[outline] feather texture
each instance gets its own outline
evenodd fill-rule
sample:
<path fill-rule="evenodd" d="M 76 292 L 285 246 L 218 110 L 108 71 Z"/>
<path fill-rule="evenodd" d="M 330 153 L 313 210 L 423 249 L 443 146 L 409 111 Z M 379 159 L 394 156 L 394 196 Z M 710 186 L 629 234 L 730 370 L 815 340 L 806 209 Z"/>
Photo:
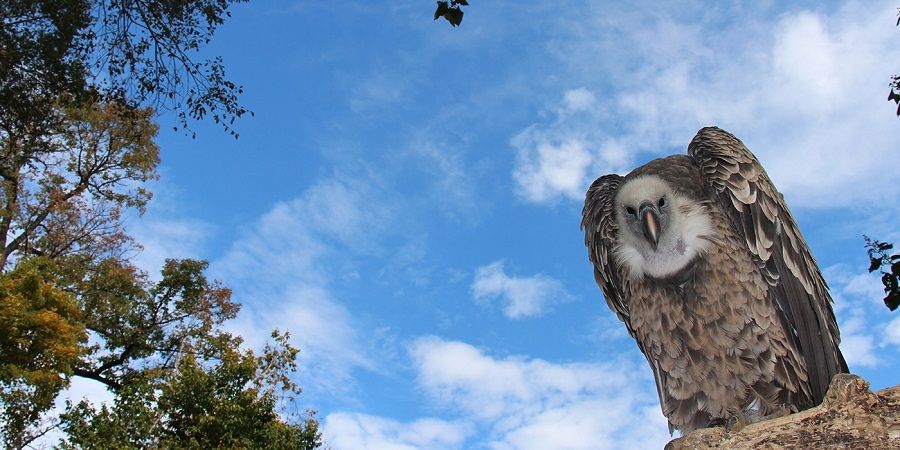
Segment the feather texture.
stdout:
<path fill-rule="evenodd" d="M 738 138 L 716 127 L 708 127 L 700 130 L 688 147 L 688 154 L 693 157 L 721 202 L 739 206 L 728 211 L 734 222 L 741 224 L 747 247 L 764 266 L 771 283 L 769 294 L 775 304 L 795 346 L 802 353 L 809 375 L 813 401 L 816 405 L 823 399 L 832 378 L 836 373 L 847 372 L 848 368 L 838 347 L 840 337 L 827 285 L 781 194 L 777 190 L 756 158 Z"/>

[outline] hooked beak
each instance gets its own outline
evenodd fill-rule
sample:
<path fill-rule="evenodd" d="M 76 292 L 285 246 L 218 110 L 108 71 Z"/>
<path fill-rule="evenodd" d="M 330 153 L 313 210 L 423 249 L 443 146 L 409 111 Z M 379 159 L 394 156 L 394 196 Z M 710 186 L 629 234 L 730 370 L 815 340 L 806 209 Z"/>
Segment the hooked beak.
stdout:
<path fill-rule="evenodd" d="M 644 236 L 651 245 L 654 250 L 656 250 L 658 244 L 660 231 L 659 220 L 659 216 L 654 204 L 650 202 L 644 202 L 640 205 L 639 212 Z"/>

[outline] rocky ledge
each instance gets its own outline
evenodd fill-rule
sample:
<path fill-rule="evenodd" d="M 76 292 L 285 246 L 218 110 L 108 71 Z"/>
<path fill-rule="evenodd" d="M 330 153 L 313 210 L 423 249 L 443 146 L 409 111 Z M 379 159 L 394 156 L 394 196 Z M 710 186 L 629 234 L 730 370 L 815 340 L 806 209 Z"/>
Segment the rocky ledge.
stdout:
<path fill-rule="evenodd" d="M 737 431 L 728 431 L 721 427 L 700 429 L 672 441 L 666 446 L 666 450 L 733 449 L 863 449 L 900 449 L 900 385 L 885 389 L 876 393 L 870 391 L 868 382 L 858 376 L 849 374 L 840 374 L 835 376 L 821 405 L 798 413 L 749 425 Z"/>

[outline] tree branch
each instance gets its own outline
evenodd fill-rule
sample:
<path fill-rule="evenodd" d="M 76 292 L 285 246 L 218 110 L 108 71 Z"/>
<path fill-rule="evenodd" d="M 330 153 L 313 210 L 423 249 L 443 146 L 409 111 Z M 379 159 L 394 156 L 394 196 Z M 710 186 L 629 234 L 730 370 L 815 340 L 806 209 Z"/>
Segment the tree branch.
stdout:
<path fill-rule="evenodd" d="M 121 383 L 109 378 L 103 376 L 99 373 L 95 371 L 90 371 L 80 368 L 75 368 L 73 372 L 74 375 L 77 376 L 98 381 L 111 388 L 117 390 L 123 387 Z"/>
<path fill-rule="evenodd" d="M 3 251 L 2 260 L 4 263 L 10 255 L 15 252 L 25 239 L 39 226 L 43 223 L 53 210 L 62 204 L 68 201 L 74 197 L 81 194 L 87 187 L 86 180 L 82 179 L 74 189 L 65 194 L 62 198 L 52 201 L 36 216 L 32 219 L 23 227 L 23 231 L 15 238 L 7 244 Z"/>

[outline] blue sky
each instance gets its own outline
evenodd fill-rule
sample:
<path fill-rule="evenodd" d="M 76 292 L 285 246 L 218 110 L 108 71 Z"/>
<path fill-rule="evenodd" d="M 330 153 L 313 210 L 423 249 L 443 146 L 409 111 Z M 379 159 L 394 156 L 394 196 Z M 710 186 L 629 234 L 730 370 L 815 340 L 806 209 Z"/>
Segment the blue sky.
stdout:
<path fill-rule="evenodd" d="M 595 177 L 625 171 L 656 157 L 682 152 L 699 127 L 715 124 L 735 134 L 755 152 L 789 203 L 831 286 L 849 367 L 880 388 L 900 383 L 900 316 L 883 307 L 879 279 L 865 273 L 867 262 L 861 235 L 900 242 L 897 213 L 900 124 L 886 98 L 888 77 L 900 70 L 900 41 L 895 2 L 750 2 L 731 6 L 716 2 L 646 2 L 472 1 L 460 29 L 432 20 L 434 2 L 257 1 L 237 6 L 206 51 L 224 58 L 230 78 L 246 87 L 242 102 L 256 113 L 237 122 L 238 141 L 206 123 L 196 124 L 197 139 L 170 130 L 176 122 L 170 114 L 160 116 L 161 177 L 146 215 L 129 221 L 128 229 L 146 246 L 137 263 L 155 273 L 167 256 L 209 259 L 211 274 L 231 288 L 244 310 L 227 327 L 260 348 L 272 328 L 288 329 L 301 349 L 298 408 L 317 408 L 328 444 L 335 449 L 539 449 L 660 448 L 669 438 L 647 365 L 595 286 L 579 226 L 584 191 Z M 99 388 L 78 380 L 71 393 L 101 397 Z"/>

